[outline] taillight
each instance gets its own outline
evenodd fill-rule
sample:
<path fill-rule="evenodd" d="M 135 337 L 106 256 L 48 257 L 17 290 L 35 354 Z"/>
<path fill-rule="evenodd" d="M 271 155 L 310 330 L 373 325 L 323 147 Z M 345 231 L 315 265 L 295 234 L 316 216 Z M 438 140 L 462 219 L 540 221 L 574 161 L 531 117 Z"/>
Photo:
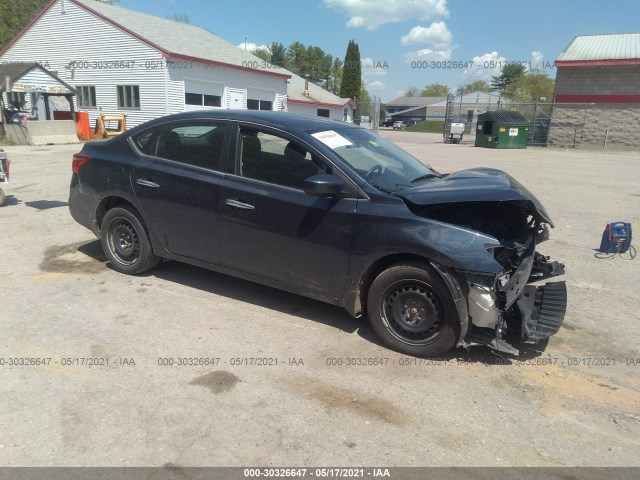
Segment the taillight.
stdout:
<path fill-rule="evenodd" d="M 73 155 L 72 169 L 73 173 L 74 173 L 78 174 L 81 167 L 82 167 L 93 158 L 89 155 L 84 154 L 80 153 L 77 153 Z"/>

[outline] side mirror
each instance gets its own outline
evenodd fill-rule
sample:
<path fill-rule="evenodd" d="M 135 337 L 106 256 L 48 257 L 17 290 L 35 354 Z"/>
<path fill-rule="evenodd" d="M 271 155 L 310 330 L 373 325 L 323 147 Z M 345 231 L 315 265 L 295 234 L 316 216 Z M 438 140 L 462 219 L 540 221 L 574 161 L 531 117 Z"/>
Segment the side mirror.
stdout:
<path fill-rule="evenodd" d="M 323 197 L 335 197 L 341 194 L 343 187 L 343 182 L 335 176 L 326 174 L 319 175 L 314 175 L 304 180 L 304 191 L 307 195 Z"/>

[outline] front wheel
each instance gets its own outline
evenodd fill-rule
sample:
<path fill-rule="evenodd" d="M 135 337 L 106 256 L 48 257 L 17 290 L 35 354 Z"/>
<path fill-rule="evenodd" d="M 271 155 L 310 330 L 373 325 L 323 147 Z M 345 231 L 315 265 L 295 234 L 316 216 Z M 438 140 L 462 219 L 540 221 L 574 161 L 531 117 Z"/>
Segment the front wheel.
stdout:
<path fill-rule="evenodd" d="M 127 206 L 111 208 L 104 216 L 101 227 L 101 241 L 106 255 L 114 269 L 120 272 L 133 275 L 142 273 L 155 267 L 161 259 L 154 254 L 149 237 L 136 211 Z"/>
<path fill-rule="evenodd" d="M 373 282 L 368 292 L 367 307 L 369 319 L 373 329 L 386 345 L 402 353 L 423 357 L 440 355 L 453 348 L 456 344 L 460 328 L 457 312 L 449 290 L 438 274 L 426 265 L 412 264 L 397 264 L 382 272 Z"/>

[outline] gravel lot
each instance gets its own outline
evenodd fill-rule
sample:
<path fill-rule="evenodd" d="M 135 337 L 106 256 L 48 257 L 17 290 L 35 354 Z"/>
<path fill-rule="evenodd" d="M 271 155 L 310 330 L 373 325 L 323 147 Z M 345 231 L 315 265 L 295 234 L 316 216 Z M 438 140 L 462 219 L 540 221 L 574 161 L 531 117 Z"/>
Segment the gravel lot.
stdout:
<path fill-rule="evenodd" d="M 5 147 L 13 161 L 8 205 L 0 208 L 0 395 L 0 466 L 359 466 L 640 466 L 640 300 L 640 260 L 594 258 L 605 223 L 624 220 L 640 226 L 640 155 L 633 153 L 534 148 L 512 151 L 474 148 L 468 145 L 443 145 L 438 135 L 386 131 L 382 134 L 444 173 L 474 166 L 498 167 L 512 174 L 539 197 L 557 224 L 541 251 L 566 264 L 570 301 L 564 328 L 551 340 L 544 355 L 527 361 L 506 361 L 483 348 L 457 351 L 443 359 L 418 363 L 379 345 L 365 319 L 355 320 L 339 308 L 178 263 L 168 261 L 147 276 L 127 277 L 110 269 L 93 234 L 72 221 L 66 206 L 71 157 L 81 146 Z M 11 358 L 51 359 L 47 365 L 10 366 Z M 346 365 L 351 357 L 381 359 L 382 366 Z M 176 366 L 179 358 L 211 358 L 210 365 Z M 108 365 L 78 365 L 86 358 L 107 359 Z M 273 359 L 278 365 L 249 365 L 251 358 Z"/>

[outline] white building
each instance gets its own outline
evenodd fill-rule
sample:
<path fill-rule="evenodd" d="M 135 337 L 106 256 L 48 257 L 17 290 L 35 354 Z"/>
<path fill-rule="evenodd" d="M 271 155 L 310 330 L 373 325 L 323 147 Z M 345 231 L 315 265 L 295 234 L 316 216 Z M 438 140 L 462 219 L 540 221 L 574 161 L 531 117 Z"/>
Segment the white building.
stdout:
<path fill-rule="evenodd" d="M 89 111 L 90 123 L 94 123 L 98 114 L 117 115 L 126 113 L 129 127 L 166 114 L 209 108 L 236 109 L 288 110 L 313 115 L 325 115 L 328 108 L 330 118 L 346 119 L 352 116 L 351 104 L 313 85 L 314 97 L 306 97 L 298 87 L 301 79 L 285 69 L 271 65 L 202 28 L 172 21 L 92 0 L 52 0 L 0 53 L 0 62 L 38 62 L 77 90 L 75 110 Z M 289 90 L 292 97 L 287 101 Z"/>
<path fill-rule="evenodd" d="M 292 73 L 288 89 L 288 112 L 316 116 L 321 116 L 350 123 L 353 122 L 353 113 L 356 106 L 355 102 L 347 98 L 342 98 L 310 82 L 299 76 Z"/>

